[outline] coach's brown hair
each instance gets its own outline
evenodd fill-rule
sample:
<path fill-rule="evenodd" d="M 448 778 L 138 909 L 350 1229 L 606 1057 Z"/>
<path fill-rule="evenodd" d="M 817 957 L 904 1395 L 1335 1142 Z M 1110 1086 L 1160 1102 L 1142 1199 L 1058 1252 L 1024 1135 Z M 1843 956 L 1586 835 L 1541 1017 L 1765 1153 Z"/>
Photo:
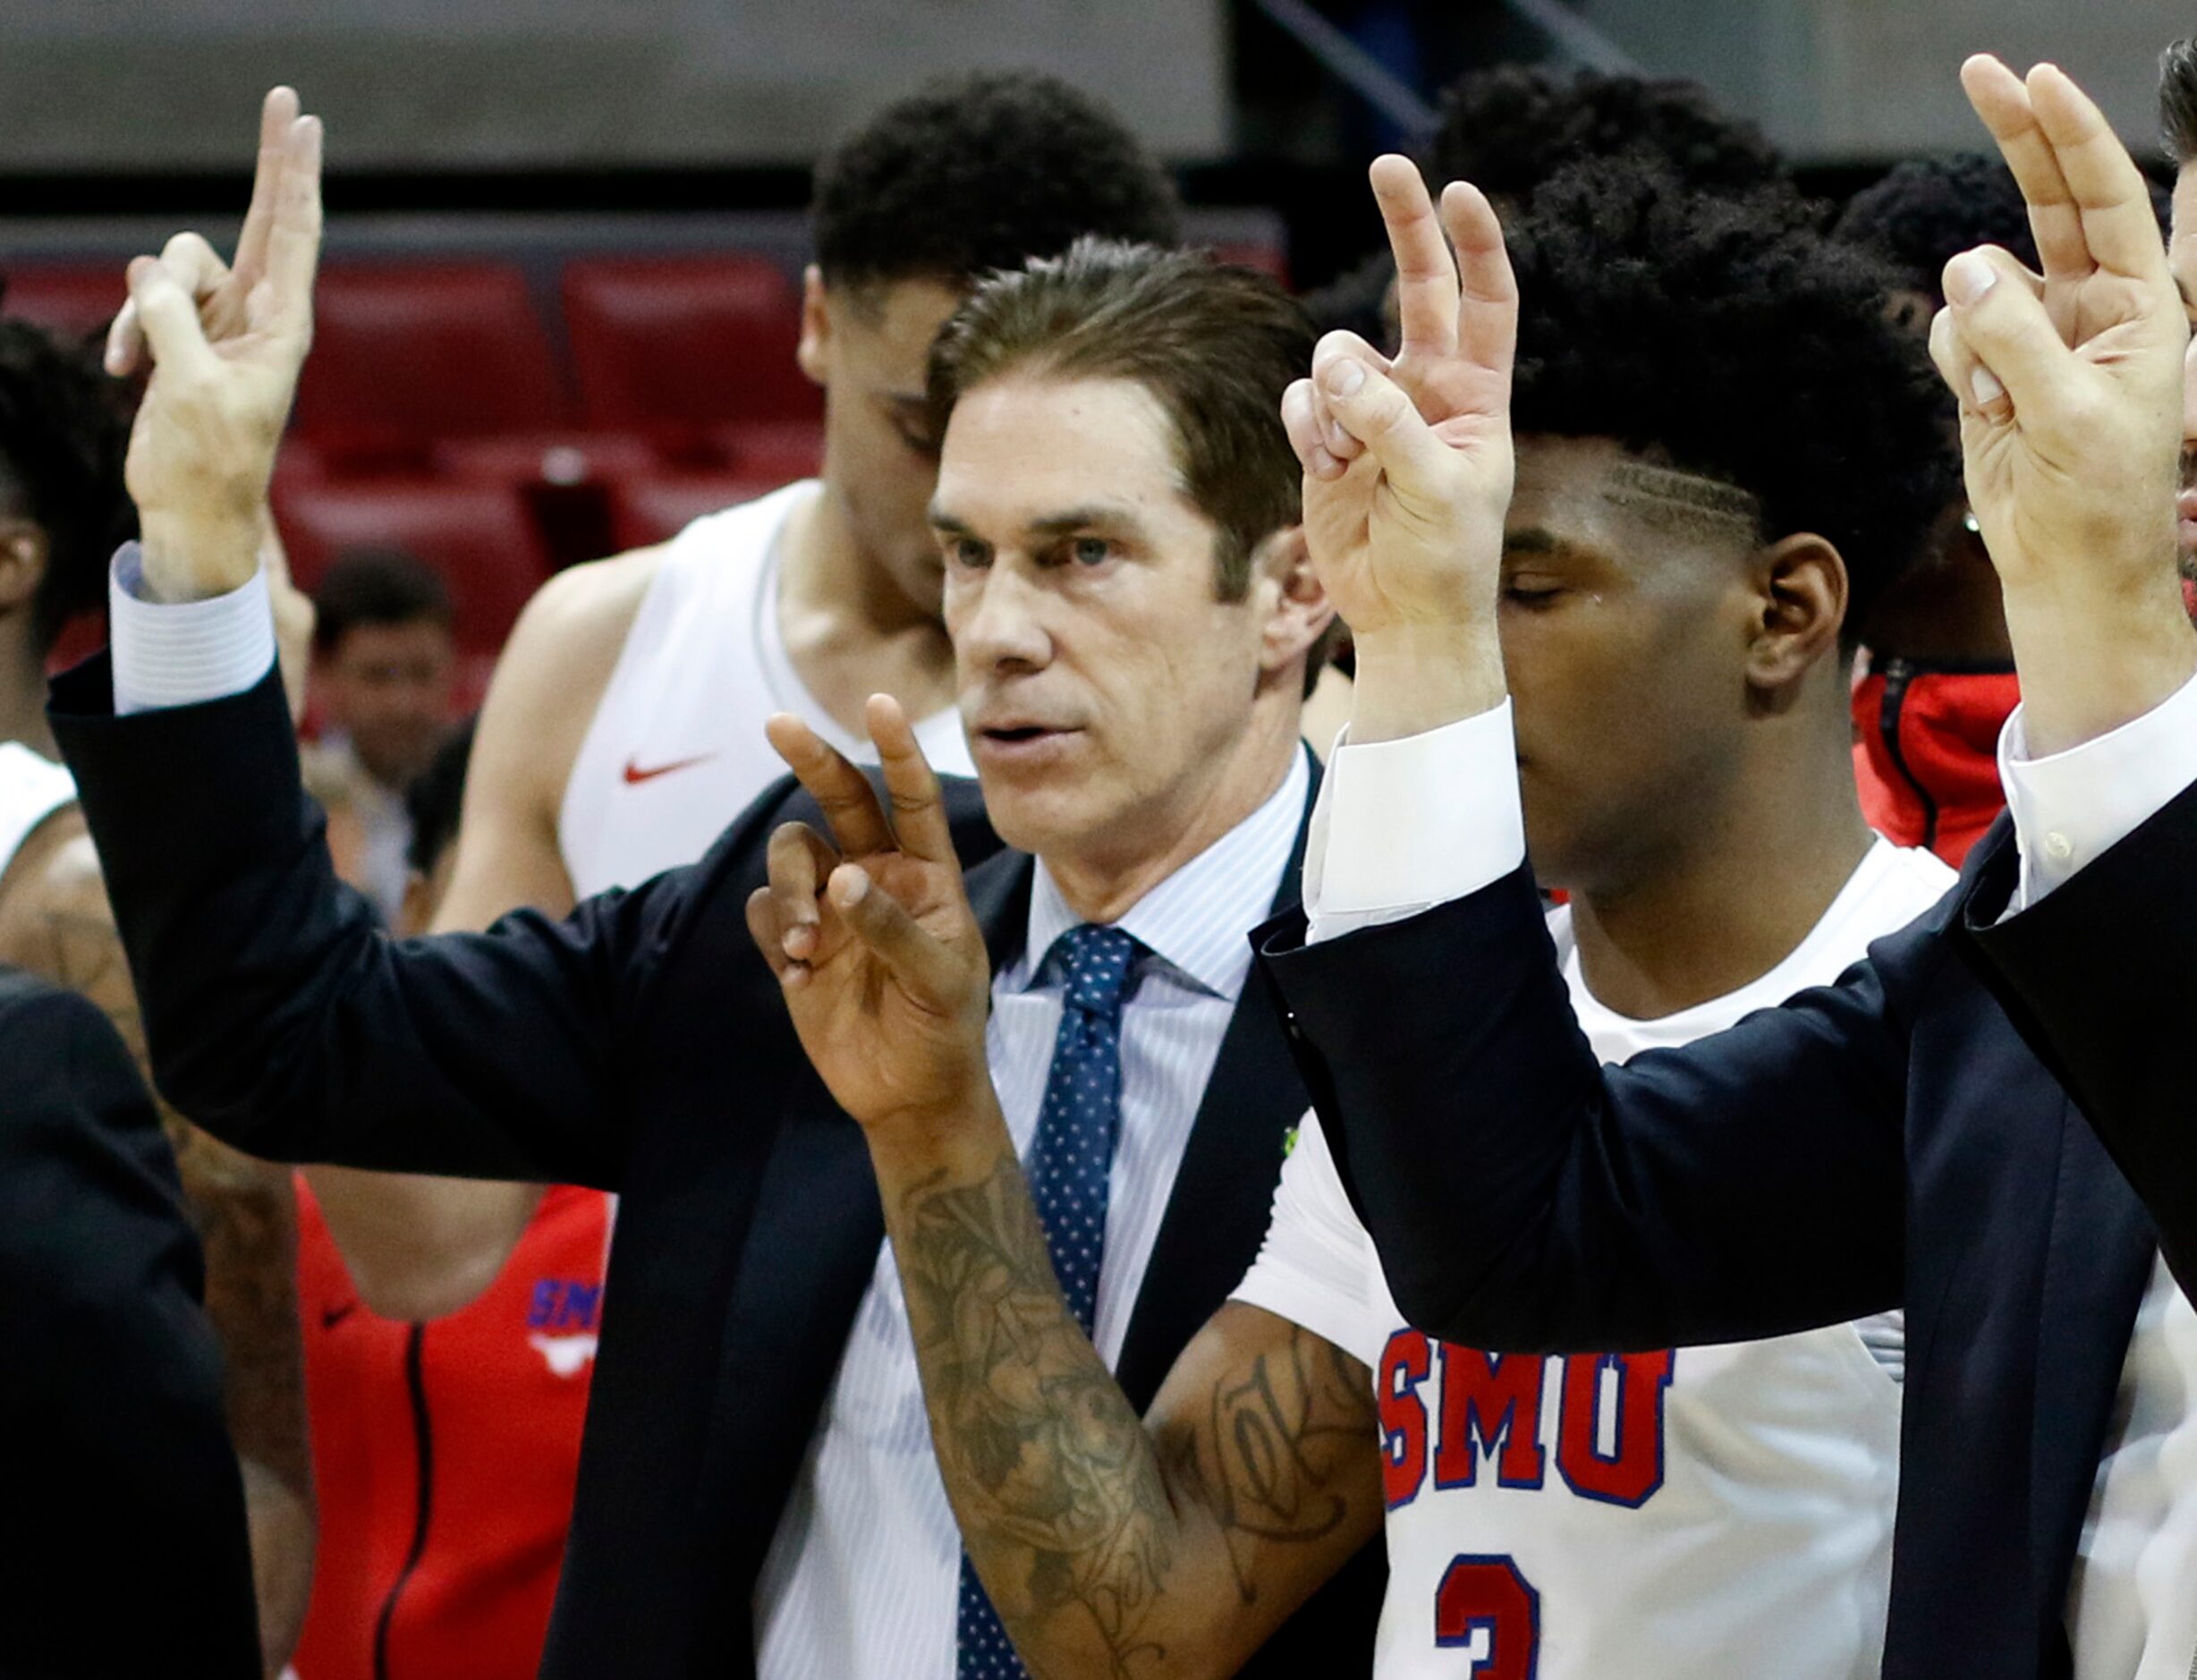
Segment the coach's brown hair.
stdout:
<path fill-rule="evenodd" d="M 1063 254 L 987 277 L 950 319 L 931 351 L 928 395 L 937 436 L 942 437 L 954 403 L 979 385 L 1016 371 L 1073 378 L 1124 378 L 1141 384 L 1157 396 L 1173 421 L 1184 492 L 1217 527 L 1219 598 L 1241 600 L 1250 589 L 1251 552 L 1271 533 L 1301 522 L 1302 472 L 1278 414 L 1284 390 L 1310 369 L 1315 334 L 1304 312 L 1277 282 L 1263 274 L 1191 252 L 1084 237 Z"/>
<path fill-rule="evenodd" d="M 2162 54 L 2160 63 L 2159 99 L 2163 137 L 2175 163 L 2181 166 L 2197 158 L 2197 39 L 2185 38 L 2170 45 Z"/>

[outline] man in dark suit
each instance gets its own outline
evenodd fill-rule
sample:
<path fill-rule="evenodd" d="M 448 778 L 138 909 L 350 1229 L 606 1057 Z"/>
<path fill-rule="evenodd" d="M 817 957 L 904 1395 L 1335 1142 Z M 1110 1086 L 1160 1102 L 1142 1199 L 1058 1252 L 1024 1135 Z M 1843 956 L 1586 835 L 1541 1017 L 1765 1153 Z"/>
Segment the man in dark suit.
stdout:
<path fill-rule="evenodd" d="M 1361 662 L 1351 739 L 1330 775 L 1321 867 L 1306 879 L 1311 925 L 1281 925 L 1265 949 L 1336 1162 L 1405 1315 L 1429 1334 L 1522 1352 L 1696 1344 L 1772 1335 L 1904 1305 L 1907 1377 L 1887 1675 L 2181 1676 L 2197 1648 L 2197 1136 L 2189 1126 L 2185 1057 L 2197 823 L 2197 649 L 2174 577 L 2175 417 L 2188 332 L 2140 176 L 2090 100 L 2049 65 L 2023 79 L 1981 58 L 1963 77 L 2031 202 L 2044 275 L 1987 248 L 1950 263 L 1932 352 L 1959 402 L 1969 496 L 2000 578 L 2025 700 L 2001 747 L 2012 810 L 1948 899 L 1843 979 L 1692 1046 L 1599 1068 L 1575 1026 L 1518 837 L 1517 758 L 1493 624 L 1511 454 L 1506 399 L 1519 297 L 1486 200 L 1453 184 L 1443 205 L 1456 267 L 1427 215 L 1403 266 L 1404 352 L 1392 364 L 1333 338 L 1288 401 L 1316 562 L 1357 634 Z"/>
<path fill-rule="evenodd" d="M 0 1309 L 9 1368 L 0 1385 L 0 1478 L 5 1481 L 10 1561 L 0 1578 L 0 1669 L 33 1680 L 134 1674 L 252 1677 L 260 1661 L 242 1481 L 224 1417 L 221 1357 L 203 1308 L 203 1264 L 164 1132 L 119 1036 L 95 1005 L 10 968 L 0 971 Z"/>
<path fill-rule="evenodd" d="M 1003 1648 L 966 1572 L 921 1423 L 921 1399 L 863 1139 L 812 1073 L 743 920 L 781 819 L 817 811 L 780 790 L 750 810 L 697 867 L 585 903 L 563 924 L 522 912 L 488 932 L 391 944 L 334 885 L 275 686 L 249 520 L 305 344 L 318 233 L 318 124 L 302 118 L 276 135 L 234 274 L 199 272 L 196 298 L 160 261 L 132 265 L 131 296 L 156 361 L 131 461 L 147 541 L 117 564 L 115 654 L 58 685 L 52 716 L 104 854 L 161 1079 L 181 1108 L 242 1146 L 288 1159 L 599 1186 L 622 1197 L 565 1571 L 544 1666 L 549 1675 L 918 1675 L 994 1671 Z M 1302 1092 L 1268 1010 L 1243 995 L 1250 927 L 1294 896 L 1313 778 L 1295 719 L 1330 617 L 1296 530 L 1298 476 L 1274 410 L 1311 344 L 1302 317 L 1270 281 L 1140 247 L 1091 246 L 1053 266 L 1014 352 L 971 365 L 941 398 L 981 421 L 942 463 L 972 490 L 937 516 L 952 576 L 980 586 L 952 621 L 962 692 L 993 821 L 1017 844 L 969 875 L 999 961 L 997 1065 L 1022 1092 L 1029 1150 L 1061 1169 L 1060 1219 L 1092 1260 L 1098 1327 L 1131 1394 L 1145 1396 L 1250 1261 Z M 1064 1048 L 1095 942 L 1120 951 L 1110 1034 L 1123 1077 L 1113 1111 L 1050 1101 L 1089 1049 Z M 1276 1673 L 1364 1666 L 1378 1572 L 1292 1630 Z M 971 789 L 947 807 L 965 859 L 997 852 Z M 775 725 L 781 750 L 810 765 L 814 742 L 790 718 Z"/>

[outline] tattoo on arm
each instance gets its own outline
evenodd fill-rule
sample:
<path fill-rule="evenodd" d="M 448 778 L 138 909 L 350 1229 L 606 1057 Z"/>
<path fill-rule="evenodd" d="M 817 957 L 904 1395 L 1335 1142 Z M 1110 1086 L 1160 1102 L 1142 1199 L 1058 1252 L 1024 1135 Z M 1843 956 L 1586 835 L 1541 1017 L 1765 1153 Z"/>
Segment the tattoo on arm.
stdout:
<path fill-rule="evenodd" d="M 969 1550 L 1032 1673 L 1143 1676 L 1177 1672 L 1195 1650 L 1233 1650 L 1258 1637 L 1290 1605 L 1260 1604 L 1260 1564 L 1282 1548 L 1327 1547 L 1336 1566 L 1378 1521 L 1353 1494 L 1373 1481 L 1376 1441 L 1370 1379 L 1362 1366 L 1298 1328 L 1248 1362 L 1234 1362 L 1188 1414 L 1149 1433 L 1066 1307 L 1052 1272 L 1044 1235 L 1014 1155 L 1005 1150 L 978 1183 L 928 1179 L 887 1204 L 935 1440 Z"/>

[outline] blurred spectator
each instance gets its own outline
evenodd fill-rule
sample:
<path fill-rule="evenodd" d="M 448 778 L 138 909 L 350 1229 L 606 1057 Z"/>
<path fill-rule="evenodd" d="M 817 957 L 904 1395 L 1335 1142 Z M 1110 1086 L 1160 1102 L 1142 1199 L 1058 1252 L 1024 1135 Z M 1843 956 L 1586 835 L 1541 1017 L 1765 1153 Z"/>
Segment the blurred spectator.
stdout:
<path fill-rule="evenodd" d="M 373 900 L 391 926 L 403 912 L 411 824 L 403 805 L 406 790 L 429 762 L 449 728 L 454 671 L 452 605 L 442 578 L 424 562 L 399 550 L 360 550 L 343 556 L 329 567 L 311 593 L 317 615 L 312 692 L 322 720 L 322 739 L 306 772 L 317 793 L 343 816 L 330 827 L 338 870 Z"/>
<path fill-rule="evenodd" d="M 529 1679 L 539 1667 L 562 1556 L 590 1380 L 610 1225 L 610 1199 L 598 1191 L 552 1188 L 494 1285 L 467 1309 L 428 1324 L 385 1319 L 365 1305 L 310 1188 L 300 1184 L 300 1279 L 322 1545 L 311 1607 L 295 1664 L 300 1680 Z M 411 866 L 399 934 L 425 931 L 449 878 L 473 732 L 470 720 L 446 741 L 410 789 Z M 310 1180 L 335 1191 L 368 1175 L 314 1168 Z"/>

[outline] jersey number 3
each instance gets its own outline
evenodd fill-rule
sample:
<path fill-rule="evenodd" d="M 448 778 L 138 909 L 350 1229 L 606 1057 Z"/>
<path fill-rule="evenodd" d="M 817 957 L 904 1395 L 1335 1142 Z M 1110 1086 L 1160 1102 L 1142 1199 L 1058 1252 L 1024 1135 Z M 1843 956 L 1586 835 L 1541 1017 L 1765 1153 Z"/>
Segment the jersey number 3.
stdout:
<path fill-rule="evenodd" d="M 1475 1680 L 1534 1680 L 1538 1663 L 1539 1597 L 1508 1557 L 1461 1555 L 1453 1559 L 1442 1579 L 1436 1598 L 1436 1643 L 1442 1647 L 1478 1646 L 1471 1672 Z"/>

